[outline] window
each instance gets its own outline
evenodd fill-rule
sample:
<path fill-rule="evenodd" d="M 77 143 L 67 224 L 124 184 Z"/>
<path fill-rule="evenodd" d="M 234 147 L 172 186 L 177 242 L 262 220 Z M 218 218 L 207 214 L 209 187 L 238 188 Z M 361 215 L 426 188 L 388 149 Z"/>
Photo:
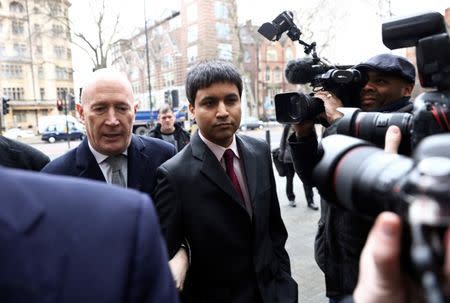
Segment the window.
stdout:
<path fill-rule="evenodd" d="M 44 70 L 43 66 L 39 66 L 38 69 L 38 78 L 40 79 L 44 79 Z"/>
<path fill-rule="evenodd" d="M 64 32 L 63 27 L 62 25 L 53 24 L 52 27 L 52 31 L 53 37 L 57 37 L 61 36 Z"/>
<path fill-rule="evenodd" d="M 56 80 L 68 80 L 69 78 L 68 72 L 67 72 L 66 68 L 55 66 L 55 74 Z"/>
<path fill-rule="evenodd" d="M 39 24 L 34 24 L 34 33 L 36 34 L 40 34 L 41 32 L 41 25 Z"/>
<path fill-rule="evenodd" d="M 192 25 L 188 27 L 188 32 L 187 39 L 188 43 L 194 42 L 197 41 L 198 33 L 198 26 L 196 25 Z"/>
<path fill-rule="evenodd" d="M 282 82 L 282 75 L 280 67 L 276 67 L 274 70 L 274 80 L 277 84 L 278 83 Z"/>
<path fill-rule="evenodd" d="M 222 60 L 230 61 L 233 59 L 232 56 L 232 46 L 231 44 L 219 43 L 217 47 L 218 49 L 218 58 Z"/>
<path fill-rule="evenodd" d="M 35 53 L 37 57 L 42 57 L 43 51 L 42 46 L 40 45 L 36 45 Z"/>
<path fill-rule="evenodd" d="M 198 53 L 198 49 L 197 45 L 194 45 L 189 47 L 188 46 L 187 51 L 188 63 L 191 63 L 197 60 Z"/>
<path fill-rule="evenodd" d="M 220 1 L 216 1 L 214 4 L 215 16 L 217 19 L 228 19 L 229 17 L 229 13 L 228 8 L 225 3 L 224 3 Z"/>
<path fill-rule="evenodd" d="M 39 14 L 40 12 L 39 8 L 38 7 L 34 7 L 33 9 L 33 13 L 35 14 Z"/>
<path fill-rule="evenodd" d="M 23 74 L 22 65 L 14 64 L 2 64 L 1 67 L 1 75 L 6 78 L 14 78 L 12 79 L 22 78 L 23 76 Z"/>
<path fill-rule="evenodd" d="M 5 55 L 6 51 L 5 50 L 5 45 L 2 43 L 0 43 L 0 58 Z"/>
<path fill-rule="evenodd" d="M 14 87 L 12 88 L 3 88 L 3 94 L 9 97 L 10 99 L 15 101 L 24 99 L 24 89 L 20 87 Z"/>
<path fill-rule="evenodd" d="M 14 114 L 14 119 L 16 123 L 26 123 L 27 121 L 27 111 L 19 110 L 21 111 L 15 111 Z"/>
<path fill-rule="evenodd" d="M 294 59 L 293 52 L 291 48 L 287 48 L 285 51 L 285 60 L 287 61 L 292 60 Z"/>
<path fill-rule="evenodd" d="M 9 6 L 10 13 L 11 12 L 18 13 L 22 13 L 24 12 L 24 8 L 23 5 L 17 2 L 11 2 Z"/>
<path fill-rule="evenodd" d="M 197 3 L 193 3 L 187 7 L 187 20 L 188 22 L 192 22 L 197 21 L 198 17 L 197 8 Z"/>
<path fill-rule="evenodd" d="M 64 100 L 65 97 L 67 93 L 67 89 L 65 88 L 57 87 L 57 99 L 60 100 Z"/>
<path fill-rule="evenodd" d="M 278 60 L 277 55 L 276 49 L 274 48 L 268 48 L 266 54 L 266 60 L 269 61 L 276 61 Z"/>
<path fill-rule="evenodd" d="M 69 59 L 69 61 L 72 57 L 71 49 L 69 48 L 67 48 L 67 59 Z"/>
<path fill-rule="evenodd" d="M 0 32 L 1 34 L 3 27 L 3 23 L 1 19 L 0 21 Z"/>
<path fill-rule="evenodd" d="M 165 88 L 166 87 L 174 86 L 174 74 L 171 72 L 163 74 L 164 84 Z"/>
<path fill-rule="evenodd" d="M 250 52 L 246 50 L 244 53 L 244 62 L 246 63 L 250 63 L 251 61 L 251 56 Z"/>
<path fill-rule="evenodd" d="M 40 98 L 41 100 L 45 100 L 45 88 L 40 88 Z"/>
<path fill-rule="evenodd" d="M 174 61 L 172 56 L 170 55 L 165 55 L 163 58 L 162 66 L 167 69 L 168 68 L 172 68 L 174 65 Z"/>
<path fill-rule="evenodd" d="M 12 33 L 16 35 L 20 35 L 24 33 L 24 23 L 21 21 L 17 20 L 13 20 L 12 23 Z"/>
<path fill-rule="evenodd" d="M 266 67 L 266 71 L 265 75 L 266 75 L 265 79 L 266 81 L 270 81 L 271 77 L 271 71 L 269 66 Z"/>
<path fill-rule="evenodd" d="M 25 56 L 27 49 L 26 44 L 19 44 L 15 43 L 13 47 L 14 49 L 15 55 L 21 57 Z"/>
<path fill-rule="evenodd" d="M 220 39 L 229 40 L 230 34 L 230 29 L 228 24 L 222 23 L 216 23 L 216 29 L 217 37 Z"/>
<path fill-rule="evenodd" d="M 66 55 L 66 51 L 64 47 L 62 46 L 54 46 L 54 53 L 55 57 L 60 58 L 64 58 Z"/>

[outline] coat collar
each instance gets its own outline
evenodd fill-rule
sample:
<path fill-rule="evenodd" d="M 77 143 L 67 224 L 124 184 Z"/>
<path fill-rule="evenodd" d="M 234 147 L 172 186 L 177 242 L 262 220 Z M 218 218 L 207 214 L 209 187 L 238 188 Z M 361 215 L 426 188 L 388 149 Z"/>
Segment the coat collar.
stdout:
<path fill-rule="evenodd" d="M 224 170 L 215 156 L 201 139 L 196 131 L 191 140 L 192 156 L 202 162 L 201 172 L 231 197 L 245 210 L 245 208 L 239 198 Z M 238 135 L 236 135 L 236 141 L 240 156 L 244 164 L 244 171 L 251 203 L 252 205 L 255 204 L 257 172 L 257 155 L 253 147 L 245 143 L 245 139 Z"/>

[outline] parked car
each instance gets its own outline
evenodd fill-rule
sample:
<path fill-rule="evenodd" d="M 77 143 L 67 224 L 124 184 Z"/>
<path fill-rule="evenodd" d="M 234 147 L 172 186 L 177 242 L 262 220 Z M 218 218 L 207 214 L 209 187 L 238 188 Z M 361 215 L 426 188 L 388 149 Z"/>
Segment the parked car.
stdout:
<path fill-rule="evenodd" d="M 85 132 L 84 128 L 81 124 L 77 123 L 73 123 L 69 123 L 69 132 L 66 132 L 67 128 L 65 123 L 61 123 L 48 125 L 42 134 L 41 139 L 50 143 L 53 143 L 60 140 L 68 140 L 70 137 L 70 140 L 78 140 L 76 139 L 82 140 L 85 136 Z"/>
<path fill-rule="evenodd" d="M 3 134 L 4 136 L 8 138 L 18 140 L 16 139 L 29 138 L 35 137 L 34 136 L 33 130 L 29 129 L 25 130 L 18 128 L 13 128 L 6 130 Z"/>
<path fill-rule="evenodd" d="M 240 125 L 240 129 L 244 131 L 247 130 L 259 129 L 263 129 L 264 127 L 264 122 L 254 117 L 247 117 L 242 120 Z"/>

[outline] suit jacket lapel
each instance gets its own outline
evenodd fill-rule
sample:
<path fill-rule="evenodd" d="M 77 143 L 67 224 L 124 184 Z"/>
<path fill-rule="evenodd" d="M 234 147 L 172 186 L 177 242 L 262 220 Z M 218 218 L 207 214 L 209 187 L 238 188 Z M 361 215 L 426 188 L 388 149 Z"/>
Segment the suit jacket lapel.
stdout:
<path fill-rule="evenodd" d="M 129 188 L 138 189 L 136 190 L 141 190 L 142 187 L 141 180 L 145 180 L 145 176 L 144 176 L 146 168 L 151 166 L 146 164 L 149 158 L 142 152 L 145 147 L 143 143 L 138 139 L 140 138 L 134 135 L 133 134 L 130 145 L 128 149 L 128 177 L 127 183 Z"/>
<path fill-rule="evenodd" d="M 242 159 L 241 160 L 244 165 L 244 173 L 246 178 L 248 193 L 249 191 L 250 200 L 252 205 L 254 204 L 255 200 L 257 185 L 258 171 L 258 165 L 261 165 L 261 163 L 258 163 L 258 155 L 252 146 L 245 142 L 243 137 L 236 135 L 237 144 L 240 155 Z"/>
<path fill-rule="evenodd" d="M 215 156 L 201 139 L 197 133 L 195 133 L 191 140 L 192 153 L 195 159 L 202 161 L 201 172 L 217 186 L 223 191 L 230 196 L 230 198 L 240 205 L 245 212 L 246 210 L 231 182 L 222 166 Z"/>
<path fill-rule="evenodd" d="M 76 156 L 76 167 L 79 172 L 79 177 L 97 180 L 101 181 L 106 182 L 103 174 L 94 156 L 90 150 L 88 144 L 87 138 L 85 138 L 81 144 L 77 147 Z"/>

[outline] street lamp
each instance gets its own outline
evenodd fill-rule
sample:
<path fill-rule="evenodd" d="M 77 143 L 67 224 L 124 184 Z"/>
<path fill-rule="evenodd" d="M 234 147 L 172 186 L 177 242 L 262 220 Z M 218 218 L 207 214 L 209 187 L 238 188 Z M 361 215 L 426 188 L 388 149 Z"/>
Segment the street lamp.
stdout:
<path fill-rule="evenodd" d="M 153 127 L 153 104 L 151 94 L 152 89 L 151 84 L 150 60 L 149 57 L 149 45 L 147 25 L 146 4 L 145 0 L 144 1 L 144 14 L 145 22 L 144 26 L 145 34 L 145 40 L 146 60 L 147 69 L 148 81 L 148 92 L 149 96 L 150 114 L 150 126 Z"/>

